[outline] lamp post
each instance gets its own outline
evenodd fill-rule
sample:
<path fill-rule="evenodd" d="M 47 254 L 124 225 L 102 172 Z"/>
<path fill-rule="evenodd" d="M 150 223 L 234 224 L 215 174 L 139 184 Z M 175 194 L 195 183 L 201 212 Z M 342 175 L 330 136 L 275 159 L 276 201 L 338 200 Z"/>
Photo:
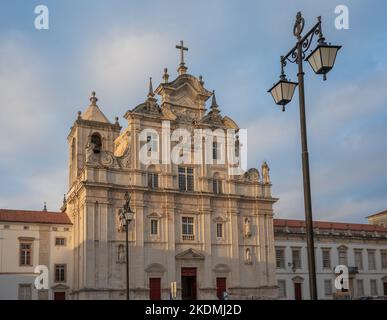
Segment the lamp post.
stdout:
<path fill-rule="evenodd" d="M 282 106 L 282 111 L 285 111 L 285 105 L 291 101 L 295 88 L 298 84 L 299 94 L 300 121 L 301 135 L 304 202 L 306 226 L 308 259 L 310 298 L 313 300 L 317 299 L 317 293 L 315 263 L 312 210 L 309 169 L 309 162 L 307 142 L 307 134 L 305 114 L 305 104 L 304 81 L 303 60 L 308 61 L 315 73 L 323 75 L 323 80 L 326 80 L 326 74 L 333 68 L 337 53 L 341 46 L 335 46 L 326 43 L 322 33 L 321 22 L 321 17 L 317 18 L 318 22 L 303 36 L 300 36 L 304 28 L 305 21 L 300 12 L 298 12 L 296 18 L 293 30 L 293 34 L 297 39 L 297 43 L 288 53 L 281 57 L 281 71 L 280 80 L 269 90 L 276 104 Z M 292 82 L 287 80 L 284 71 L 287 61 L 291 63 L 297 63 L 298 67 L 298 83 Z M 317 42 L 317 46 L 305 59 L 305 52 L 310 48 L 314 35 L 319 37 Z"/>
<path fill-rule="evenodd" d="M 123 209 L 120 213 L 120 217 L 121 222 L 125 229 L 126 239 L 126 299 L 129 300 L 129 247 L 128 234 L 130 222 L 133 220 L 134 213 L 131 208 L 130 205 L 130 196 L 128 192 L 129 191 L 126 191 L 124 196 L 125 202 Z"/>

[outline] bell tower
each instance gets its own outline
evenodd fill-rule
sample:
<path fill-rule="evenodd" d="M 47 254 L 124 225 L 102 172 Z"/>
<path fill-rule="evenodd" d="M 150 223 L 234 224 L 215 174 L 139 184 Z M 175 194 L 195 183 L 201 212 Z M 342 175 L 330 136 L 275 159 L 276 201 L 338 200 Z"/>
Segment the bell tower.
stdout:
<path fill-rule="evenodd" d="M 85 162 L 88 154 L 98 156 L 103 151 L 114 152 L 114 140 L 119 136 L 121 128 L 118 122 L 118 118 L 117 116 L 113 125 L 100 109 L 97 103 L 98 99 L 95 92 L 92 92 L 90 99 L 90 104 L 84 113 L 78 110 L 78 116 L 73 125 L 67 138 L 69 147 L 69 190 L 85 166 Z"/>

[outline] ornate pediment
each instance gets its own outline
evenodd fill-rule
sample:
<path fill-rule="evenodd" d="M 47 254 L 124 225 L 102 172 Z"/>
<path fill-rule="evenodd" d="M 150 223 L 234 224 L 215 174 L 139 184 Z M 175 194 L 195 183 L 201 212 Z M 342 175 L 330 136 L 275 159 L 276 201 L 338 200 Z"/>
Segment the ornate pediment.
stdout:
<path fill-rule="evenodd" d="M 52 291 L 53 290 L 62 290 L 64 291 L 69 289 L 70 287 L 66 285 L 62 284 L 57 284 L 53 286 L 51 286 Z"/>
<path fill-rule="evenodd" d="M 163 217 L 160 213 L 154 212 L 152 213 L 148 215 L 147 214 L 147 218 L 152 219 L 150 218 L 157 219 L 161 219 Z"/>
<path fill-rule="evenodd" d="M 168 103 L 172 104 L 191 108 L 204 109 L 204 105 L 206 100 L 211 96 L 211 92 L 209 90 L 205 89 L 203 85 L 204 83 L 193 76 L 188 74 L 182 74 L 177 77 L 174 81 L 160 84 L 155 91 L 157 94 L 161 95 L 162 99 L 162 103 Z"/>
<path fill-rule="evenodd" d="M 218 264 L 213 268 L 213 272 L 218 273 L 227 273 L 231 272 L 230 266 L 229 268 L 226 264 Z"/>
<path fill-rule="evenodd" d="M 159 116 L 162 114 L 161 109 L 157 103 L 153 101 L 147 101 L 135 107 L 132 111 L 132 113 L 137 113 L 151 115 Z"/>
<path fill-rule="evenodd" d="M 227 220 L 227 218 L 223 216 L 219 215 L 217 216 L 212 220 L 215 222 L 226 222 Z"/>
<path fill-rule="evenodd" d="M 150 264 L 145 270 L 145 272 L 150 273 L 159 273 L 161 274 L 165 272 L 166 270 L 164 266 L 158 263 L 152 263 L 154 264 Z"/>
<path fill-rule="evenodd" d="M 180 253 L 175 256 L 176 259 L 187 260 L 204 260 L 205 258 L 205 256 L 201 253 L 191 248 L 189 249 L 184 251 Z"/>

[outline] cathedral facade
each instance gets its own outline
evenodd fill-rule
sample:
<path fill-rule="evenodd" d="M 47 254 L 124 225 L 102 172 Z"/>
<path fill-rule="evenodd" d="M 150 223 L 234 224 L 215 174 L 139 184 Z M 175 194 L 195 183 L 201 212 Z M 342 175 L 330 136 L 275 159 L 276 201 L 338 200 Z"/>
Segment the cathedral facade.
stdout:
<path fill-rule="evenodd" d="M 193 132 L 200 129 L 204 132 L 238 132 L 240 127 L 230 118 L 222 115 L 213 93 L 205 88 L 203 79 L 188 74 L 183 55 L 185 48 L 181 44 L 181 59 L 176 79 L 170 80 L 166 68 L 161 82 L 154 91 L 151 79 L 145 102 L 124 113 L 126 123 L 123 129 L 117 120 L 111 124 L 99 107 L 95 92 L 90 99 L 90 105 L 84 113 L 79 112 L 68 136 L 69 152 L 69 188 L 63 208 L 72 222 L 73 263 L 69 270 L 72 274 L 71 295 L 73 299 L 125 299 L 126 272 L 125 232 L 119 218 L 125 203 L 124 194 L 129 191 L 134 217 L 129 226 L 129 277 L 130 299 L 170 299 L 171 283 L 176 283 L 176 299 L 218 299 L 226 291 L 231 299 L 256 299 L 275 298 L 277 294 L 273 222 L 273 204 L 278 200 L 272 197 L 268 167 L 265 162 L 260 169 L 252 168 L 238 174 L 230 173 L 231 164 L 225 154 L 232 152 L 239 162 L 239 145 L 216 137 L 208 144 L 202 135 L 193 147 L 179 146 L 178 131 Z M 194 157 L 201 160 L 211 158 L 210 163 L 193 161 Z M 211 106 L 206 110 L 206 101 Z"/>

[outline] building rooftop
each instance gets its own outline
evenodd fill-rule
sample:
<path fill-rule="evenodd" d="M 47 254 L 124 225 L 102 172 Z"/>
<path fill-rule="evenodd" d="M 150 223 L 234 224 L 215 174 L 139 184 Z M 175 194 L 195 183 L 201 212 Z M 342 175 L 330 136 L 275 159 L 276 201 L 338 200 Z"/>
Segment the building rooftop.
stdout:
<path fill-rule="evenodd" d="M 380 216 L 385 215 L 387 216 L 387 210 L 385 210 L 371 215 L 369 216 L 366 217 L 369 218 Z"/>
<path fill-rule="evenodd" d="M 40 211 L 22 210 L 0 209 L 0 222 L 10 222 L 33 223 L 58 224 L 66 224 L 70 225 L 72 224 L 69 218 L 65 212 L 53 212 L 44 210 Z"/>
<path fill-rule="evenodd" d="M 314 228 L 332 230 L 330 229 L 338 230 L 361 231 L 372 232 L 376 231 L 378 232 L 387 233 L 387 229 L 381 226 L 370 224 L 362 224 L 339 222 L 315 221 L 313 223 Z M 281 219 L 274 219 L 274 228 L 288 227 L 291 228 L 306 228 L 305 221 L 301 220 Z"/>

